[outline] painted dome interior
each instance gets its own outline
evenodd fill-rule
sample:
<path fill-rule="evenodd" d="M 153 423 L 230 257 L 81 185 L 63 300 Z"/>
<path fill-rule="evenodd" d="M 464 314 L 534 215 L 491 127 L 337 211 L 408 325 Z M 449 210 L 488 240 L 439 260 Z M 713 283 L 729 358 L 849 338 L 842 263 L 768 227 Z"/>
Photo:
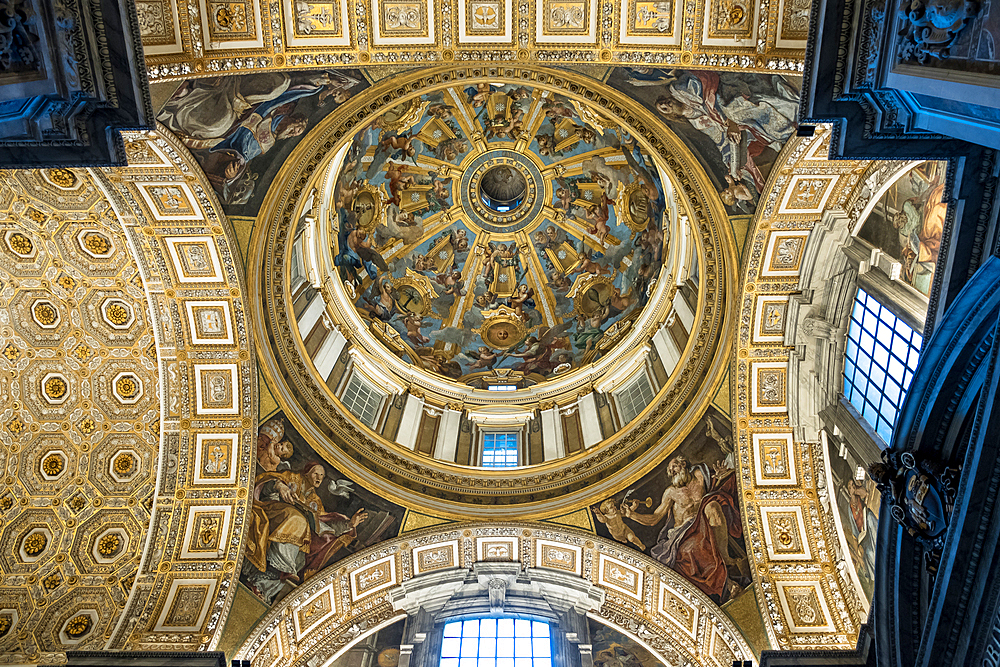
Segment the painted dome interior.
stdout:
<path fill-rule="evenodd" d="M 508 582 L 510 603 L 556 607 L 573 600 L 593 664 L 722 666 L 775 650 L 853 649 L 873 604 L 881 495 L 858 471 L 879 450 L 842 401 L 846 310 L 861 285 L 916 332 L 957 270 L 936 262 L 974 202 L 953 212 L 944 196 L 959 175 L 944 162 L 832 159 L 849 138 L 835 122 L 798 123 L 819 77 L 803 78 L 810 12 L 802 3 L 568 3 L 559 0 L 398 2 L 138 2 L 121 5 L 134 43 L 98 42 L 92 55 L 133 66 L 117 102 L 142 102 L 147 123 L 108 126 L 118 164 L 100 168 L 63 144 L 48 168 L 26 168 L 35 148 L 7 156 L 26 163 L 0 173 L 0 274 L 0 454 L 8 473 L 0 493 L 0 663 L 58 664 L 75 650 L 217 650 L 257 666 L 395 664 L 419 625 L 432 587 L 467 617 L 471 600 L 493 611 L 495 572 Z M 38 23 L 43 70 L 10 73 L 33 87 L 67 61 L 57 33 Z M 42 116 L 59 119 L 55 97 L 40 95 Z M 76 34 L 102 28 L 88 16 L 73 16 Z"/>
<path fill-rule="evenodd" d="M 331 218 L 332 264 L 359 317 L 391 338 L 390 352 L 411 365 L 442 378 L 481 389 L 500 384 L 523 389 L 551 380 L 609 356 L 639 319 L 658 280 L 674 272 L 679 259 L 671 239 L 679 222 L 670 179 L 627 130 L 581 103 L 545 89 L 512 84 L 486 83 L 444 88 L 397 105 L 354 136 L 336 171 Z"/>

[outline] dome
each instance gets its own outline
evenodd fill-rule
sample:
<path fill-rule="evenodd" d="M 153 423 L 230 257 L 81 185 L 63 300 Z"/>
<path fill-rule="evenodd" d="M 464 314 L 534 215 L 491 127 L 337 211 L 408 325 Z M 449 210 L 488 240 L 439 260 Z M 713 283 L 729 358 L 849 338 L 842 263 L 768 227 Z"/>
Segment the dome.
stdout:
<path fill-rule="evenodd" d="M 255 300 L 268 344 L 265 367 L 290 421 L 324 457 L 385 495 L 439 513 L 529 517 L 569 509 L 582 498 L 620 487 L 651 469 L 695 427 L 725 378 L 730 341 L 735 250 L 731 227 L 702 167 L 685 143 L 619 93 L 595 81 L 529 66 L 493 71 L 444 65 L 385 82 L 344 104 L 309 133 L 285 162 L 257 217 L 266 222 L 255 242 L 251 282 L 262 290 Z M 491 432 L 517 443 L 515 466 L 492 470 L 485 454 Z"/>
<path fill-rule="evenodd" d="M 354 136 L 335 174 L 332 194 L 336 211 L 332 248 L 336 278 L 367 327 L 374 323 L 393 338 L 389 352 L 410 365 L 445 380 L 484 389 L 497 384 L 520 389 L 542 384 L 613 355 L 649 304 L 654 285 L 681 261 L 670 238 L 678 222 L 671 181 L 627 129 L 582 103 L 543 88 L 516 83 L 487 82 L 473 85 L 455 84 L 395 105 Z"/>
<path fill-rule="evenodd" d="M 734 274 L 724 267 L 736 264 L 732 230 L 698 160 L 680 139 L 617 92 L 594 81 L 528 66 L 488 72 L 471 67 L 443 66 L 386 82 L 349 101 L 310 132 L 286 161 L 257 217 L 266 222 L 255 242 L 252 281 L 262 289 L 256 301 L 268 344 L 265 369 L 292 424 L 324 457 L 390 497 L 440 513 L 527 517 L 571 507 L 585 496 L 621 487 L 653 467 L 697 425 L 726 375 Z M 489 433 L 503 433 L 517 442 L 516 467 L 492 470 L 484 454 Z"/>

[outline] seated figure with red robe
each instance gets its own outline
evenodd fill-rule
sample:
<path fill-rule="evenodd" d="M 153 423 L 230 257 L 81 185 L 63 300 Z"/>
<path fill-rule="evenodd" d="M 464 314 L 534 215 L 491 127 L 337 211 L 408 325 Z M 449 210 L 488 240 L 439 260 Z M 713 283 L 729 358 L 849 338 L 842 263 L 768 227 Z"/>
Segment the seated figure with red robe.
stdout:
<path fill-rule="evenodd" d="M 625 518 L 650 527 L 663 524 L 656 542 L 649 550 L 650 555 L 679 573 L 719 604 L 725 603 L 743 590 L 748 573 L 745 553 L 740 544 L 742 528 L 736 496 L 736 478 L 733 470 L 717 464 L 713 470 L 704 464 L 689 465 L 684 456 L 676 456 L 667 464 L 668 484 L 657 507 L 650 513 L 639 513 L 638 509 L 643 503 L 635 499 L 622 504 Z"/>

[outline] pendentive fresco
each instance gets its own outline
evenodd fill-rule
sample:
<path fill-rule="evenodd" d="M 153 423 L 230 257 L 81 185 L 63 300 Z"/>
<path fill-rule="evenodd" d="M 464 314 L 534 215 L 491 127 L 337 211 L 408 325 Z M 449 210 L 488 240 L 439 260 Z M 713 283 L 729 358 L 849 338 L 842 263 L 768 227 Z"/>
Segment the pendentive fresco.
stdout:
<path fill-rule="evenodd" d="M 653 470 L 625 490 L 590 507 L 599 533 L 644 552 L 677 572 L 720 605 L 731 600 L 751 583 L 751 573 L 744 540 L 731 435 L 732 423 L 715 408 L 710 408 L 699 424 L 675 450 Z"/>
<path fill-rule="evenodd" d="M 269 605 L 328 565 L 357 551 L 399 534 L 403 509 L 358 486 L 330 466 L 311 448 L 282 414 L 278 413 L 264 422 L 258 429 L 256 476 L 253 485 L 252 515 L 240 580 Z"/>
<path fill-rule="evenodd" d="M 730 214 L 753 214 L 778 153 L 795 129 L 801 79 L 777 74 L 767 75 L 652 68 L 616 68 L 609 76 L 608 83 L 657 113 L 664 123 L 687 143 L 702 161 Z"/>
<path fill-rule="evenodd" d="M 191 80 L 182 83 L 159 112 L 158 119 L 187 146 L 204 170 L 229 215 L 254 215 L 278 170 L 305 133 L 321 119 L 345 101 L 368 86 L 366 79 L 356 70 L 268 73 Z"/>

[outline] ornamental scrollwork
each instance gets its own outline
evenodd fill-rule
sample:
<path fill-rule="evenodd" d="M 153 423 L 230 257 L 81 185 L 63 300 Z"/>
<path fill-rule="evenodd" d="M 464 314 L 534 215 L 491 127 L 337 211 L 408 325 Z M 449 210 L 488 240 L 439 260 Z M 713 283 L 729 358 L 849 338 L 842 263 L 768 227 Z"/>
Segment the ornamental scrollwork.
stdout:
<path fill-rule="evenodd" d="M 902 61 L 915 60 L 923 65 L 931 58 L 939 60 L 949 57 L 949 50 L 966 26 L 980 12 L 980 4 L 975 0 L 909 0 L 908 4 L 904 4 L 898 14 L 902 27 L 899 33 L 901 40 L 898 49 L 898 56 Z"/>
<path fill-rule="evenodd" d="M 939 462 L 916 458 L 911 452 L 896 453 L 885 450 L 882 454 L 883 462 L 871 464 L 868 475 L 875 481 L 887 504 L 891 515 L 909 534 L 934 552 L 939 551 L 943 544 L 957 491 L 958 470 L 944 466 Z M 932 556 L 930 566 L 934 570 Z"/>

